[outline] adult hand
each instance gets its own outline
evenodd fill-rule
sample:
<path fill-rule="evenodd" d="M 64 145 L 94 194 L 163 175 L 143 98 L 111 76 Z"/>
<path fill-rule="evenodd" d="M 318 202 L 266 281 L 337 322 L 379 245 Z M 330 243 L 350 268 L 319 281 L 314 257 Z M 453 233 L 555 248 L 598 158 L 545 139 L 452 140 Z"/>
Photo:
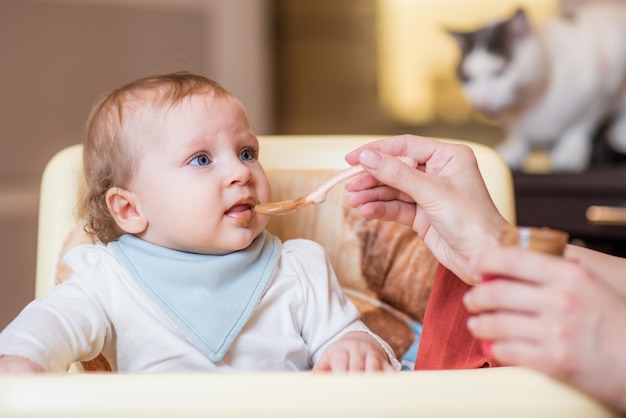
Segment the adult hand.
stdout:
<path fill-rule="evenodd" d="M 507 222 L 500 214 L 492 201 L 479 171 L 474 153 L 468 146 L 443 142 L 411 135 L 403 135 L 367 144 L 347 154 L 346 160 L 351 166 L 359 163 L 368 171 L 346 185 L 348 192 L 346 199 L 348 205 L 357 209 L 365 217 L 398 222 L 411 227 L 423 240 L 439 261 L 465 281 L 471 281 L 468 261 L 480 251 L 498 244 L 500 229 Z M 416 166 L 411 167 L 394 156 L 407 156 L 416 161 Z"/>
<path fill-rule="evenodd" d="M 475 314 L 468 322 L 468 327 L 475 337 L 491 341 L 492 355 L 503 364 L 526 366 L 538 370 L 572 385 L 626 413 L 626 358 L 623 353 L 626 342 L 626 298 L 606 282 L 595 276 L 579 262 L 518 248 L 495 248 L 478 257 L 475 262 L 477 274 L 505 278 L 493 280 L 472 288 L 465 296 L 464 303 L 469 312 Z"/>

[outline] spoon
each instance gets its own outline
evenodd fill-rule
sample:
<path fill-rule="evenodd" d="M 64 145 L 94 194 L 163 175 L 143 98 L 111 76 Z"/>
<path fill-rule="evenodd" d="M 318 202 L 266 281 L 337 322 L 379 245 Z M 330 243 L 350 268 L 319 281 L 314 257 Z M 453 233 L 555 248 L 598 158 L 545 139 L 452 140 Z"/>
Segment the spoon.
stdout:
<path fill-rule="evenodd" d="M 281 215 L 298 210 L 309 205 L 321 204 L 326 200 L 328 193 L 332 188 L 341 183 L 364 172 L 364 168 L 358 164 L 343 171 L 332 177 L 312 192 L 298 198 L 276 202 L 256 205 L 253 209 L 257 214 L 272 215 Z M 415 160 L 408 157 L 396 157 L 403 162 L 411 166 L 415 167 Z"/>
<path fill-rule="evenodd" d="M 256 213 L 267 215 L 281 215 L 292 212 L 307 206 L 323 203 L 326 199 L 330 189 L 344 181 L 356 176 L 364 171 L 363 167 L 359 165 L 355 165 L 337 174 L 325 182 L 315 190 L 299 198 L 263 204 L 257 205 L 253 208 Z"/>

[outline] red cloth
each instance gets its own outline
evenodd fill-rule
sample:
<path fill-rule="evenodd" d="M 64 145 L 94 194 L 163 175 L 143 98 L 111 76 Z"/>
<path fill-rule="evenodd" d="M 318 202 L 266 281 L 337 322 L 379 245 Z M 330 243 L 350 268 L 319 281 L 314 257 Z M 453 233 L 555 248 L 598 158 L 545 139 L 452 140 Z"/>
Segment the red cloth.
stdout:
<path fill-rule="evenodd" d="M 469 315 L 462 302 L 463 296 L 471 286 L 462 281 L 454 274 L 443 266 L 439 265 L 425 312 L 422 332 L 415 364 L 415 370 L 468 369 L 497 366 L 494 360 L 482 352 L 479 341 L 470 334 L 466 325 Z"/>

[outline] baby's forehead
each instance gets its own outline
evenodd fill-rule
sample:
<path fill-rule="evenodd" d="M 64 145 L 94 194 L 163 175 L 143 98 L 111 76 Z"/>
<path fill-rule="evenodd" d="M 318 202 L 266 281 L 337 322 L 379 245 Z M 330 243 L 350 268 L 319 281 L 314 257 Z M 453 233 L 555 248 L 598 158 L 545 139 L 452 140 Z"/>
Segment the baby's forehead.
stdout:
<path fill-rule="evenodd" d="M 224 124 L 228 122 L 221 113 L 223 108 L 227 108 L 233 105 L 240 107 L 247 122 L 247 117 L 244 107 L 237 98 L 229 94 L 217 95 L 210 93 L 196 93 L 168 101 L 156 99 L 152 100 L 145 98 L 130 102 L 126 114 L 125 130 L 131 142 L 140 145 L 146 137 L 153 141 L 158 138 L 160 130 L 168 123 L 182 119 L 187 119 L 188 113 L 191 109 L 202 112 L 206 109 L 211 119 L 217 118 Z"/>
<path fill-rule="evenodd" d="M 202 106 L 211 107 L 219 105 L 226 101 L 235 100 L 234 96 L 227 94 L 217 94 L 213 91 L 207 91 L 205 92 L 197 92 L 183 96 L 177 97 L 159 95 L 155 94 L 136 100 L 129 101 L 129 107 L 138 113 L 152 114 L 157 117 L 162 117 L 177 111 L 182 110 L 188 106 Z"/>

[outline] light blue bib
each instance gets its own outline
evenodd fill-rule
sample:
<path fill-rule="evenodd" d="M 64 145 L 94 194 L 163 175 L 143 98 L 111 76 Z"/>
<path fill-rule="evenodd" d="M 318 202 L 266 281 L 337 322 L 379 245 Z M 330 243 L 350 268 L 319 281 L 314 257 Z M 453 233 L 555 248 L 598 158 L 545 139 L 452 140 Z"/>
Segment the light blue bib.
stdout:
<path fill-rule="evenodd" d="M 195 345 L 202 352 L 213 362 L 219 362 L 250 317 L 275 270 L 280 253 L 280 240 L 265 231 L 247 248 L 227 255 L 207 255 L 182 252 L 154 245 L 131 235 L 122 235 L 118 241 L 108 243 L 109 247 L 143 290 Z"/>

